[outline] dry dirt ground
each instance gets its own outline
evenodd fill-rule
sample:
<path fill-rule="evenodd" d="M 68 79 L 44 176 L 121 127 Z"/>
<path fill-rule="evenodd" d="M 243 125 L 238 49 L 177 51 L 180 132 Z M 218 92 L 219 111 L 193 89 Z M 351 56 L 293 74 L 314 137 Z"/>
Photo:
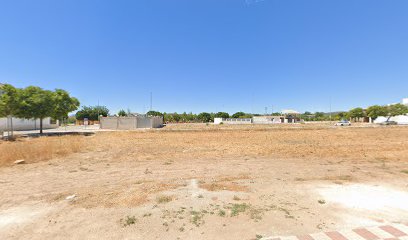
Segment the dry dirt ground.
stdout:
<path fill-rule="evenodd" d="M 0 239 L 256 239 L 265 236 L 302 234 L 396 222 L 408 222 L 408 127 L 359 125 L 351 127 L 336 127 L 326 124 L 263 126 L 219 126 L 200 124 L 171 125 L 158 130 L 99 132 L 91 136 L 78 136 L 19 138 L 13 142 L 0 142 Z M 12 163 L 19 159 L 25 159 L 26 164 L 16 165 Z"/>

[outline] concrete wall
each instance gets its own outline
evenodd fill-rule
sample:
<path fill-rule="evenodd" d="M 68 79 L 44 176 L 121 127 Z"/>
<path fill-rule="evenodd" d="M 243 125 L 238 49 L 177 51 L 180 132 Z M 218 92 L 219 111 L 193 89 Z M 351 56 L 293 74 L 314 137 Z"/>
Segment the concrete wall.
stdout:
<path fill-rule="evenodd" d="M 151 119 L 152 123 L 152 128 L 158 128 L 162 126 L 163 126 L 163 118 L 161 117 L 155 117 Z"/>
<path fill-rule="evenodd" d="M 299 119 L 292 118 L 288 118 L 284 116 L 255 116 L 252 118 L 214 118 L 214 124 L 221 124 L 219 123 L 228 124 L 270 124 L 289 123 L 294 123 L 301 122 L 301 120 Z"/>
<path fill-rule="evenodd" d="M 269 124 L 282 123 L 281 116 L 254 116 L 253 119 L 253 123 L 256 124 Z"/>
<path fill-rule="evenodd" d="M 100 128 L 103 129 L 111 129 L 126 130 L 130 130 L 140 128 L 157 128 L 162 126 L 163 124 L 163 118 L 161 117 L 145 117 L 139 116 L 137 117 L 101 117 L 100 122 Z"/>
<path fill-rule="evenodd" d="M 388 117 L 384 116 L 380 116 L 376 118 L 373 122 L 377 124 L 379 124 L 383 123 L 387 121 L 393 121 L 397 122 L 398 125 L 408 125 L 408 116 L 406 115 L 397 115 L 399 116 Z"/>
<path fill-rule="evenodd" d="M 28 130 L 39 130 L 40 126 L 40 121 L 38 118 L 37 120 L 29 119 L 12 118 L 13 128 L 13 129 L 17 131 Z M 58 127 L 58 124 L 51 124 L 51 120 L 50 118 L 47 118 L 43 119 L 43 129 L 47 129 L 56 128 Z M 5 131 L 8 129 L 7 122 L 7 118 L 0 118 L 0 131 Z M 10 118 L 9 121 L 11 120 Z"/>

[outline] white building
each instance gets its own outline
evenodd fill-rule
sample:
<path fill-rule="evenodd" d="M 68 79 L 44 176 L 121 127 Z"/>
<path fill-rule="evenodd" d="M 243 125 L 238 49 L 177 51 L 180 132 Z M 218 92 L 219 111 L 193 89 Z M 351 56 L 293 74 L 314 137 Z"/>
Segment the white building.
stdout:
<path fill-rule="evenodd" d="M 219 124 L 223 123 L 228 124 L 270 124 L 291 123 L 298 123 L 302 121 L 300 118 L 300 113 L 296 111 L 292 110 L 282 110 L 282 115 L 278 116 L 254 116 L 251 118 L 214 118 L 214 124 Z"/>
<path fill-rule="evenodd" d="M 408 105 L 408 98 L 403 98 L 402 100 L 402 104 L 406 105 L 407 107 Z"/>

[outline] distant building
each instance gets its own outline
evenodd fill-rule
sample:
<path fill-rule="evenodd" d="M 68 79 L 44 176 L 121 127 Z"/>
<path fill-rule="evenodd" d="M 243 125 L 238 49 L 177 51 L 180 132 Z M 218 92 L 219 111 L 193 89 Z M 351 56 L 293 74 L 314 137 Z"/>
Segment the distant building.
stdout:
<path fill-rule="evenodd" d="M 402 104 L 406 105 L 407 107 L 408 105 L 408 98 L 403 98 L 402 100 Z"/>
<path fill-rule="evenodd" d="M 292 110 L 282 110 L 282 115 L 278 116 L 254 116 L 251 118 L 214 118 L 214 124 L 219 124 L 223 123 L 228 124 L 270 124 L 291 123 L 298 123 L 302 121 L 300 118 L 300 113 L 296 111 Z"/>

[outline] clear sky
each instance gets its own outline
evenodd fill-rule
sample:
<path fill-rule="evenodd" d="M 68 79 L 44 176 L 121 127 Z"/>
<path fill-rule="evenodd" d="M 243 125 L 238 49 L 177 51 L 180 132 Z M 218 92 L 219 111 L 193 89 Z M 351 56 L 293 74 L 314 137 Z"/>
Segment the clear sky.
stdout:
<path fill-rule="evenodd" d="M 19 87 L 37 85 L 46 89 L 63 88 L 79 99 L 83 105 L 106 105 L 114 113 L 122 108 L 141 113 L 149 109 L 150 92 L 153 92 L 153 108 L 158 111 L 179 112 L 226 111 L 232 113 L 238 111 L 263 113 L 265 108 L 276 111 L 289 108 L 301 111 L 329 111 L 331 102 L 332 110 L 347 110 L 353 107 L 400 102 L 403 97 L 408 97 L 408 0 L 189 0 L 57 0 L 25 0 L 0 0 L 0 82 L 7 82 Z"/>

